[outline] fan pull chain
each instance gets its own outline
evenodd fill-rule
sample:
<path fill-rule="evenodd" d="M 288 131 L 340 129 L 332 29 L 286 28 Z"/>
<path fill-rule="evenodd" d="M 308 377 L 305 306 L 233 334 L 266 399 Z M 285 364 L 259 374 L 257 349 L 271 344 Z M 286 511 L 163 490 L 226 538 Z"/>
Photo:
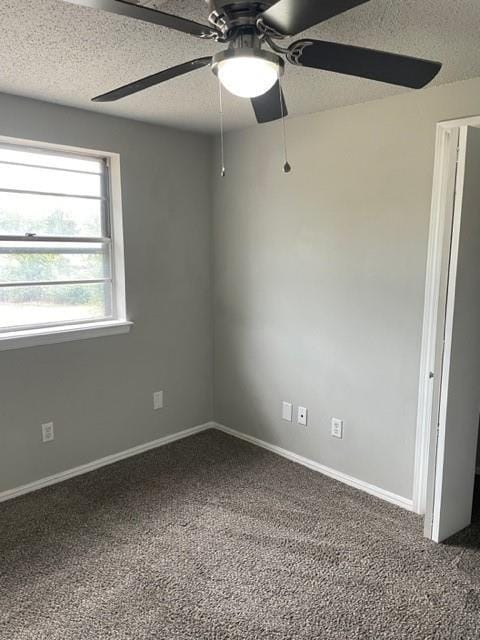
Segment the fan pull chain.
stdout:
<path fill-rule="evenodd" d="M 279 90 L 279 95 L 281 115 L 283 135 L 283 145 L 284 159 L 283 172 L 287 174 L 291 172 L 292 168 L 288 160 L 287 146 L 286 127 L 286 122 L 284 110 L 284 105 L 281 85 L 279 80 L 278 84 Z"/>
<path fill-rule="evenodd" d="M 223 106 L 222 85 L 220 79 L 218 79 L 219 93 L 220 120 L 220 125 L 221 147 L 221 178 L 226 176 L 225 162 L 224 143 L 224 117 Z"/>

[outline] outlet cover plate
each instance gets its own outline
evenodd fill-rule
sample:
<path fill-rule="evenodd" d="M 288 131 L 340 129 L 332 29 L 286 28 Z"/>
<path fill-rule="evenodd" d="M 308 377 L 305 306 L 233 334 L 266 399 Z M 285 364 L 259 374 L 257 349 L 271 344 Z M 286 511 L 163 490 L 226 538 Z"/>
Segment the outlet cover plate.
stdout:
<path fill-rule="evenodd" d="M 307 426 L 308 413 L 308 409 L 305 407 L 298 406 L 297 420 L 298 424 L 305 426 Z"/>
<path fill-rule="evenodd" d="M 42 429 L 42 439 L 43 443 L 49 442 L 54 440 L 54 427 L 53 422 L 48 422 L 50 423 L 45 423 L 41 425 Z"/>

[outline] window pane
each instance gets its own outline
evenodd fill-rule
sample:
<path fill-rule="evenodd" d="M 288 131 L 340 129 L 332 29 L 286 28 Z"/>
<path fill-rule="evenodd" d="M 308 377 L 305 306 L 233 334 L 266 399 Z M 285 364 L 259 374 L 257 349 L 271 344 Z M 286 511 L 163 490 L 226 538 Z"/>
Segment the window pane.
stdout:
<path fill-rule="evenodd" d="M 102 173 L 103 167 L 103 162 L 99 159 L 78 157 L 45 152 L 24 150 L 16 148 L 0 147 L 0 162 L 5 162 L 27 164 L 35 165 L 80 171 L 84 171 L 92 173 Z"/>
<path fill-rule="evenodd" d="M 0 235 L 24 235 L 28 233 L 34 233 L 38 235 L 102 237 L 102 229 L 103 207 L 101 200 L 89 200 L 39 195 L 0 193 Z"/>
<path fill-rule="evenodd" d="M 109 283 L 101 284 L 30 286 L 0 288 L 0 327 L 7 328 L 21 326 L 91 320 L 96 320 L 110 316 L 111 310 L 111 288 Z"/>
<path fill-rule="evenodd" d="M 49 193 L 76 194 L 74 195 L 101 197 L 101 176 L 94 174 L 86 174 L 69 172 L 53 169 L 34 168 L 22 166 L 0 164 L 0 188 Z"/>
<path fill-rule="evenodd" d="M 0 283 L 65 281 L 66 280 L 90 280 L 106 278 L 110 277 L 109 247 L 98 243 L 51 243 L 29 242 L 0 242 Z"/>

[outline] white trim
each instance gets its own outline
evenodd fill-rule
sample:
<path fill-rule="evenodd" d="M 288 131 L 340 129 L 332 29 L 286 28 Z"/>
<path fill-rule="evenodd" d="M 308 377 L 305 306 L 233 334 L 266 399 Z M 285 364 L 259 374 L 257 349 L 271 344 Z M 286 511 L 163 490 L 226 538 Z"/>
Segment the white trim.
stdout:
<path fill-rule="evenodd" d="M 431 537 L 433 541 L 440 542 L 440 520 L 442 512 L 441 504 L 443 492 L 444 469 L 446 442 L 446 426 L 450 371 L 456 291 L 462 212 L 467 144 L 468 127 L 464 126 L 460 130 L 458 169 L 456 195 L 454 202 L 453 223 L 448 280 L 448 296 L 446 301 L 444 351 L 442 367 L 442 377 L 440 393 L 437 450 L 435 469 L 435 485 Z"/>
<path fill-rule="evenodd" d="M 2 135 L 0 138 L 0 144 L 15 147 L 21 146 L 26 147 L 26 150 L 35 152 L 40 148 L 54 153 L 63 152 L 68 156 L 75 155 L 93 157 L 101 159 L 118 155 L 109 151 L 95 150 L 87 148 L 73 146 L 69 145 L 53 143 L 44 141 L 25 139 Z"/>
<path fill-rule="evenodd" d="M 125 459 L 210 429 L 215 429 L 270 451 L 299 464 L 381 499 L 410 511 L 413 511 L 413 502 L 405 498 L 327 467 L 314 461 L 251 436 L 242 433 L 215 422 L 208 422 L 173 434 L 85 464 L 10 490 L 0 493 L 0 503 L 64 481 Z"/>
<path fill-rule="evenodd" d="M 413 511 L 413 501 L 380 488 L 325 466 L 319 463 L 257 438 L 242 433 L 218 423 L 213 423 L 213 428 L 235 437 L 246 441 L 257 446 L 261 447 L 308 468 L 355 488 L 388 502 L 396 505 L 410 511 Z"/>
<path fill-rule="evenodd" d="M 480 116 L 476 115 L 439 122 L 437 126 L 436 135 L 435 158 L 426 278 L 419 385 L 413 495 L 414 512 L 424 514 L 426 510 L 429 473 L 430 448 L 433 444 L 432 432 L 434 416 L 438 411 L 437 401 L 440 393 L 441 343 L 444 331 L 444 315 L 448 277 L 448 264 L 450 251 L 449 236 L 451 230 L 456 172 L 452 156 L 459 143 L 460 128 L 468 126 L 480 127 Z M 433 385 L 429 376 L 430 372 L 434 373 Z"/>
<path fill-rule="evenodd" d="M 424 514 L 426 509 L 430 435 L 433 416 L 433 401 L 439 391 L 441 350 L 440 339 L 443 338 L 444 318 L 439 309 L 445 306 L 448 275 L 448 259 L 456 172 L 455 168 L 458 140 L 458 131 L 452 131 L 439 123 L 437 128 L 428 251 L 426 270 L 425 295 L 420 368 L 415 456 L 413 498 L 414 512 Z"/>
<path fill-rule="evenodd" d="M 112 152 L 88 149 L 59 144 L 0 136 L 0 143 L 35 151 L 44 150 L 57 153 L 64 153 L 70 157 L 74 155 L 95 158 L 106 163 L 108 182 L 101 197 L 89 197 L 98 200 L 106 200 L 110 230 L 111 262 L 112 312 L 105 315 L 108 317 L 99 322 L 91 323 L 92 331 L 87 332 L 84 322 L 80 333 L 74 324 L 65 326 L 53 324 L 50 330 L 51 339 L 47 339 L 45 331 L 40 327 L 36 327 L 26 333 L 26 329 L 12 332 L 13 336 L 6 341 L 6 332 L 0 334 L 0 350 L 54 343 L 127 332 L 132 323 L 127 321 L 125 282 L 125 267 L 120 154 Z M 55 242 L 56 238 L 49 238 L 49 242 Z M 71 240 L 81 242 L 81 238 Z M 104 242 L 103 238 L 95 242 Z M 113 316 L 113 321 L 108 319 Z M 41 195 L 49 195 L 42 192 Z"/>
<path fill-rule="evenodd" d="M 40 489 L 59 483 L 74 477 L 85 474 L 89 472 L 150 450 L 190 436 L 213 427 L 213 423 L 206 423 L 182 431 L 129 449 L 91 462 L 56 474 L 28 484 L 0 493 L 0 503 Z"/>
<path fill-rule="evenodd" d="M 6 333 L 0 333 L 0 351 L 58 343 L 122 334 L 128 333 L 133 325 L 133 323 L 128 321 L 118 320 L 120 321 L 105 321 L 80 324 L 59 326 L 15 331 Z"/>
<path fill-rule="evenodd" d="M 480 127 L 480 114 L 475 116 L 471 116 L 443 121 L 440 122 L 439 125 L 446 129 L 452 129 L 459 128 L 463 126 L 467 126 Z"/>
<path fill-rule="evenodd" d="M 433 538 L 434 519 L 433 517 L 435 493 L 439 488 L 438 468 L 436 470 L 437 447 L 442 446 L 437 435 L 437 425 L 440 419 L 440 404 L 442 388 L 442 375 L 449 269 L 453 229 L 457 163 L 462 161 L 458 154 L 461 131 L 470 126 L 480 127 L 480 116 L 470 116 L 441 122 L 437 124 L 432 202 L 426 275 L 425 299 L 420 369 L 413 495 L 414 511 L 428 516 L 425 520 L 425 536 Z M 434 379 L 429 378 L 430 372 L 434 373 Z"/>
<path fill-rule="evenodd" d="M 123 223 L 122 192 L 120 156 L 117 154 L 108 154 L 108 161 L 109 191 L 111 238 L 113 251 L 112 270 L 113 293 L 114 299 L 114 313 L 119 320 L 127 320 L 125 277 L 125 269 L 124 246 Z"/>

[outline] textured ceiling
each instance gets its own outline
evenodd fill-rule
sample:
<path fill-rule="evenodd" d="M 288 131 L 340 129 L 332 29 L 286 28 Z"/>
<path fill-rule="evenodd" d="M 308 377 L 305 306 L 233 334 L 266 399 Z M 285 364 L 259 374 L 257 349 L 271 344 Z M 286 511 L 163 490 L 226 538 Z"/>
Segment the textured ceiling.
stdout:
<path fill-rule="evenodd" d="M 213 74 L 206 68 L 114 104 L 92 104 L 89 98 L 118 86 L 187 60 L 206 55 L 220 48 L 218 44 L 203 41 L 150 24 L 66 3 L 61 0 L 0 0 L 0 91 L 142 120 L 196 130 L 212 132 L 218 130 L 218 88 Z M 440 60 L 444 65 L 434 85 L 480 76 L 480 0 L 373 0 L 366 4 L 333 19 L 307 32 L 310 36 Z M 403 91 L 380 83 L 288 66 L 283 83 L 290 113 L 293 116 L 380 98 Z M 150 0 L 149 5 L 205 23 L 207 11 L 204 0 Z M 249 102 L 227 95 L 225 100 L 226 126 L 232 128 L 253 125 L 255 121 Z"/>

